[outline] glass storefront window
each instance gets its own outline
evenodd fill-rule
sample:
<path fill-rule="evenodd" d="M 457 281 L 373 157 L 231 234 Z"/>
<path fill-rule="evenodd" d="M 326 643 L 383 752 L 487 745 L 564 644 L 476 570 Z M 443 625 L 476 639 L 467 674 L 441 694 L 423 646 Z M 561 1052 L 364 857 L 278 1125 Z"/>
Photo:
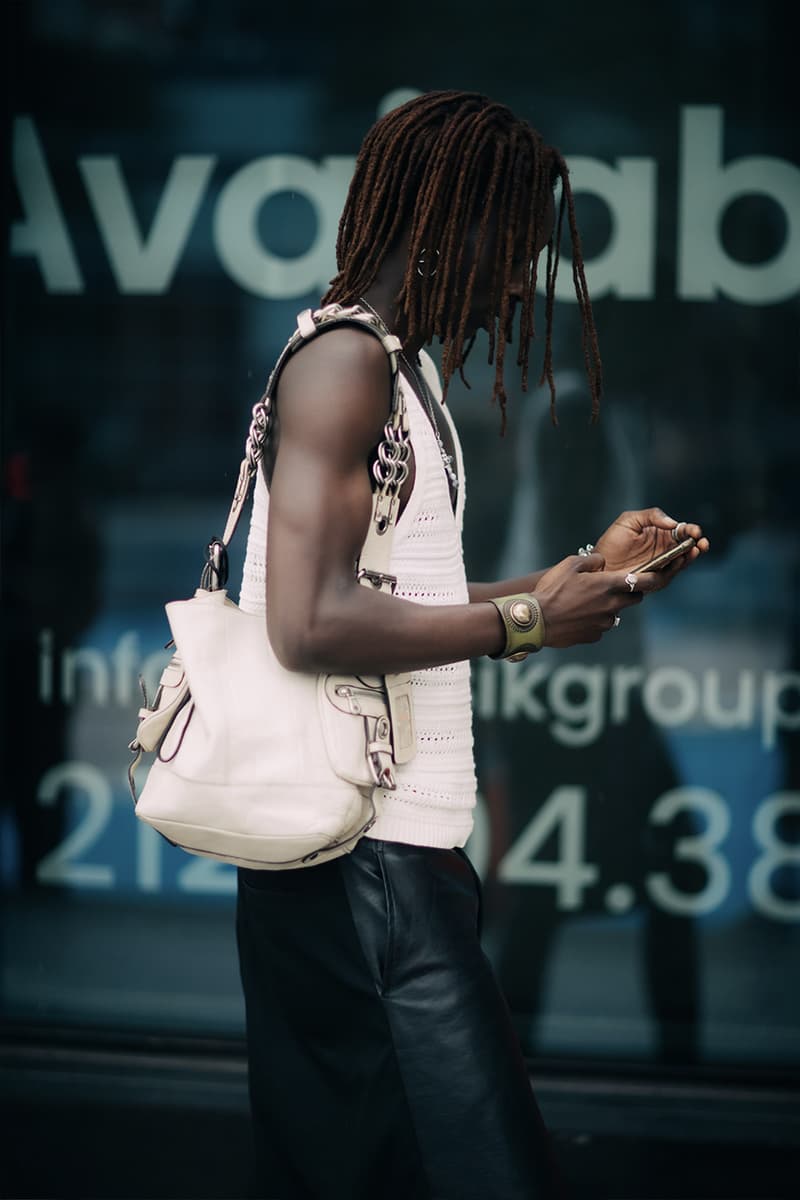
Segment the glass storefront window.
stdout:
<path fill-rule="evenodd" d="M 762 81 L 779 68 L 783 47 L 753 5 L 736 21 L 724 4 L 678 6 L 678 28 L 665 35 L 654 11 L 625 55 L 606 30 L 603 53 L 551 13 L 555 43 L 569 46 L 581 78 L 502 34 L 465 19 L 460 41 L 411 71 L 403 39 L 382 43 L 380 72 L 356 39 L 323 54 L 321 24 L 301 35 L 271 13 L 257 29 L 246 5 L 157 18 L 158 6 L 37 3 L 18 16 L 10 114 L 11 222 L 6 279 L 4 632 L 6 656 L 6 753 L 1 868 L 6 898 L 1 1010 L 14 1023 L 231 1036 L 243 1032 L 233 927 L 234 870 L 175 850 L 135 819 L 125 776 L 142 678 L 151 693 L 167 655 L 163 604 L 195 588 L 205 543 L 223 521 L 251 407 L 299 309 L 315 302 L 333 271 L 336 224 L 360 137 L 382 107 L 416 87 L 474 86 L 507 101 L 564 151 L 571 165 L 605 367 L 606 393 L 601 424 L 590 427 L 577 316 L 566 268 L 555 320 L 559 426 L 552 426 L 544 393 L 511 391 L 506 438 L 488 401 L 491 373 L 480 341 L 448 400 L 462 433 L 470 488 L 465 550 L 472 578 L 510 577 L 573 554 L 623 510 L 657 502 L 676 517 L 700 520 L 713 540 L 709 559 L 635 612 L 597 646 L 543 653 L 521 665 L 474 663 L 475 736 L 481 796 L 470 851 L 485 883 L 485 937 L 528 1052 L 562 1058 L 782 1067 L 800 1062 L 798 931 L 800 924 L 798 417 L 796 381 L 800 182 L 789 107 Z M 670 93 L 652 91 L 655 52 Z M 709 43 L 728 54 L 709 74 Z M 536 71 L 510 73 L 524 58 Z"/>

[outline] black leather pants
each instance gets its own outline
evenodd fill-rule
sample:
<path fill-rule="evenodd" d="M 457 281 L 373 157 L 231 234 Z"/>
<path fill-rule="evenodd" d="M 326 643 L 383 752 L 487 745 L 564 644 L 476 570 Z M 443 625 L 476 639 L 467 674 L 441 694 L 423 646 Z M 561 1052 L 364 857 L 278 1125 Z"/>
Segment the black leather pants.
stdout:
<path fill-rule="evenodd" d="M 505 1003 L 478 940 L 479 882 L 464 853 L 363 839 L 349 856 L 298 872 L 239 871 L 238 941 L 247 1012 L 251 1096 L 258 1176 L 257 1195 L 270 1200 L 531 1200 L 562 1195 L 554 1179 L 549 1147 Z"/>

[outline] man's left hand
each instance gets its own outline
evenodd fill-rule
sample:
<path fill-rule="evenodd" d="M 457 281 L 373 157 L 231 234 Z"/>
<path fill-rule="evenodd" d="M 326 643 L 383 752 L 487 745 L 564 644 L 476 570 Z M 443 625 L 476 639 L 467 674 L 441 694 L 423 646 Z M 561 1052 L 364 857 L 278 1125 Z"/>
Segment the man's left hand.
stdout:
<path fill-rule="evenodd" d="M 677 542 L 689 537 L 695 538 L 696 545 L 662 571 L 665 583 L 687 565 L 709 549 L 709 543 L 698 524 L 684 521 L 679 522 L 668 516 L 658 507 L 643 510 L 623 512 L 601 536 L 594 548 L 605 558 L 605 569 L 610 571 L 633 570 L 649 560 L 673 547 Z"/>

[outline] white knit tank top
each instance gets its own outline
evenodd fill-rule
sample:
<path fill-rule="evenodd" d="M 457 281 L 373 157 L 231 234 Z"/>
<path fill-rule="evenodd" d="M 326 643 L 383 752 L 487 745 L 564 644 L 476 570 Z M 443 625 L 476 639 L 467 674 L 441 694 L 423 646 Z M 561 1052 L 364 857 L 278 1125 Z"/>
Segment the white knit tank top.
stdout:
<path fill-rule="evenodd" d="M 469 662 L 465 661 L 411 673 L 411 683 L 417 733 L 417 753 L 409 763 L 395 767 L 397 790 L 376 789 L 374 793 L 379 816 L 368 836 L 377 839 L 444 848 L 464 845 L 472 829 L 476 789 L 473 753 Z M 441 389 L 436 368 L 429 354 L 421 353 L 424 376 L 452 433 L 459 481 L 457 507 L 454 515 L 448 483 L 435 435 L 420 399 L 401 374 L 401 385 L 407 408 L 415 463 L 415 480 L 408 502 L 396 525 L 391 558 L 391 573 L 397 576 L 396 596 L 419 604 L 448 605 L 469 602 L 461 541 L 465 493 L 463 459 L 460 443 L 448 409 L 440 404 Z M 259 471 L 255 490 L 240 599 L 244 611 L 265 613 L 268 492 L 263 476 Z"/>

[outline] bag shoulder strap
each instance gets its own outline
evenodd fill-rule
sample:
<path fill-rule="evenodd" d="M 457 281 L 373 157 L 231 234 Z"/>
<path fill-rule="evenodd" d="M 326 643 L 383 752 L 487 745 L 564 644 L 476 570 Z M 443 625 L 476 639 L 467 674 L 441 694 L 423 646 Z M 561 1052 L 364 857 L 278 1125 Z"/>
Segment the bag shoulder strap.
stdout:
<path fill-rule="evenodd" d="M 253 408 L 251 422 L 224 533 L 210 542 L 200 587 L 210 590 L 222 589 L 227 581 L 227 548 L 235 533 L 254 478 L 271 434 L 273 397 L 280 374 L 287 360 L 306 342 L 336 325 L 351 325 L 367 330 L 379 339 L 389 358 L 392 381 L 391 409 L 373 468 L 375 484 L 369 528 L 356 567 L 356 577 L 361 584 L 383 591 L 393 591 L 397 580 L 389 572 L 394 527 L 397 519 L 400 489 L 407 476 L 410 450 L 408 417 L 400 382 L 398 360 L 401 344 L 375 313 L 359 305 L 346 307 L 332 304 L 316 310 L 306 309 L 298 315 L 296 328 L 276 362 L 262 396 Z"/>

